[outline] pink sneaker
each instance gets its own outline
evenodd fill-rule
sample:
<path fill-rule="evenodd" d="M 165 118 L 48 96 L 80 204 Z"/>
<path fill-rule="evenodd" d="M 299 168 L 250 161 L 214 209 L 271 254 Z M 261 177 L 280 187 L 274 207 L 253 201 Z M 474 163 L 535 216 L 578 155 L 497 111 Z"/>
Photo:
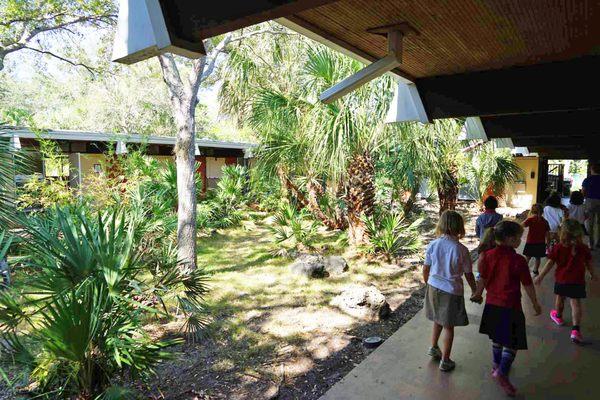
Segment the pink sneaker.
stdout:
<path fill-rule="evenodd" d="M 564 322 L 562 318 L 558 316 L 558 314 L 557 310 L 551 310 L 550 313 L 550 317 L 553 321 L 553 322 L 559 326 L 565 325 L 564 324 Z"/>
<path fill-rule="evenodd" d="M 504 391 L 509 397 L 515 397 L 517 392 L 516 389 L 509 380 L 507 376 L 503 375 L 499 370 L 496 370 L 493 374 L 494 378 Z"/>
<path fill-rule="evenodd" d="M 584 341 L 583 340 L 581 333 L 577 330 L 572 330 L 570 336 L 571 339 L 573 343 L 580 344 Z"/>
<path fill-rule="evenodd" d="M 499 368 L 499 365 L 495 363 L 492 363 L 492 367 L 491 374 L 494 375 Z"/>

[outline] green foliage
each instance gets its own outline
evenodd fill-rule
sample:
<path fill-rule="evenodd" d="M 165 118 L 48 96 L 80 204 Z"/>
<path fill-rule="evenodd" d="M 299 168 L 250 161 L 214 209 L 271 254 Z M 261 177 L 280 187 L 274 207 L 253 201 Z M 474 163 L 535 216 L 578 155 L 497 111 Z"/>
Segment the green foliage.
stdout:
<path fill-rule="evenodd" d="M 31 156 L 25 151 L 15 151 L 11 147 L 10 142 L 6 139 L 0 137 L 0 223 L 7 225 L 11 216 L 15 211 L 15 204 L 17 192 L 14 179 L 16 174 L 26 170 L 31 165 Z"/>
<path fill-rule="evenodd" d="M 280 181 L 275 177 L 262 174 L 260 170 L 254 168 L 250 170 L 250 177 L 249 184 L 250 188 L 248 196 L 249 196 L 249 201 L 257 205 L 264 211 L 275 211 L 280 208 L 282 201 L 281 194 L 282 190 Z"/>
<path fill-rule="evenodd" d="M 508 149 L 496 149 L 493 143 L 486 143 L 470 156 L 470 162 L 465 164 L 462 173 L 464 178 L 468 183 L 468 187 L 471 188 L 473 196 L 481 203 L 487 195 L 492 194 L 499 197 L 503 195 L 508 185 L 520 179 L 524 173 L 521 168 L 517 165 Z"/>
<path fill-rule="evenodd" d="M 423 221 L 422 217 L 411 222 L 407 220 L 402 213 L 395 212 L 389 213 L 380 212 L 372 217 L 366 218 L 365 219 L 369 239 L 363 250 L 368 254 L 375 255 L 382 255 L 386 257 L 388 261 L 403 254 L 409 254 L 418 251 L 421 247 L 422 243 L 418 229 Z"/>
<path fill-rule="evenodd" d="M 187 317 L 186 331 L 195 341 L 205 324 L 202 300 L 207 289 L 204 270 L 185 271 L 179 268 L 174 249 L 160 244 L 169 230 L 160 231 L 160 223 L 140 195 L 130 209 L 117 208 L 93 215 L 80 206 L 47 209 L 45 213 L 19 219 L 29 239 L 24 244 L 28 253 L 28 277 L 0 295 L 0 326 L 6 346 L 30 372 L 30 379 L 38 384 L 41 392 L 50 392 L 67 397 L 76 393 L 85 397 L 99 394 L 112 384 L 114 377 L 127 371 L 134 376 L 147 376 L 152 373 L 154 364 L 173 356 L 164 349 L 180 341 L 176 340 L 153 340 L 144 332 L 143 323 L 150 315 L 168 315 L 170 311 L 164 304 L 175 301 Z"/>
<path fill-rule="evenodd" d="M 292 250 L 303 251 L 301 250 L 311 249 L 316 238 L 318 224 L 314 220 L 310 219 L 308 214 L 303 210 L 298 210 L 295 204 L 287 204 L 282 206 L 278 212 L 274 215 L 273 224 L 270 228 L 274 234 L 276 243 L 284 253 Z"/>
<path fill-rule="evenodd" d="M 245 167 L 238 165 L 223 166 L 223 174 L 218 183 L 216 189 L 209 192 L 206 200 L 200 202 L 197 207 L 197 217 L 196 224 L 199 229 L 218 229 L 231 227 L 239 225 L 246 216 L 245 210 L 248 198 L 247 194 L 248 186 L 248 172 Z"/>
<path fill-rule="evenodd" d="M 245 205 L 246 199 L 245 193 L 248 185 L 248 172 L 246 168 L 240 165 L 230 165 L 222 167 L 222 175 L 217 184 L 216 198 L 220 204 L 230 208 L 238 208 Z"/>

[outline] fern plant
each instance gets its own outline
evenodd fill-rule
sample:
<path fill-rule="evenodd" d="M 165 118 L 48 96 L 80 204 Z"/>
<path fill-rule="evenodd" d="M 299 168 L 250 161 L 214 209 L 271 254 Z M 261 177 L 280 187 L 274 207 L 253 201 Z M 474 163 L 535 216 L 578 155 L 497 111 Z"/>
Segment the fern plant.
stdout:
<path fill-rule="evenodd" d="M 382 255 L 389 261 L 402 254 L 408 254 L 413 253 L 419 250 L 422 244 L 418 228 L 423 221 L 422 217 L 412 222 L 408 221 L 402 213 L 395 212 L 393 213 L 382 213 L 365 219 L 369 241 L 363 248 L 366 253 L 372 255 Z"/>
<path fill-rule="evenodd" d="M 166 348 L 180 342 L 180 339 L 156 340 L 149 337 L 143 329 L 143 323 L 148 316 L 166 314 L 166 308 L 158 308 L 169 296 L 174 297 L 192 313 L 191 307 L 201 308 L 202 295 L 206 292 L 205 276 L 202 270 L 182 271 L 171 257 L 159 265 L 152 262 L 153 258 L 140 251 L 140 241 L 147 229 L 143 224 L 144 218 L 118 208 L 91 216 L 79 207 L 69 208 L 55 208 L 20 221 L 28 237 L 24 245 L 29 256 L 26 266 L 29 272 L 26 277 L 0 295 L 0 329 L 3 347 L 30 372 L 29 377 L 42 395 L 51 393 L 52 398 L 62 397 L 95 398 L 111 387 L 116 376 L 127 372 L 136 377 L 149 375 L 157 363 L 173 356 Z M 116 392 L 112 388 L 106 395 Z"/>
<path fill-rule="evenodd" d="M 301 251 L 311 249 L 316 238 L 318 224 L 314 220 L 310 219 L 308 213 L 303 210 L 299 211 L 295 205 L 288 203 L 281 207 L 279 211 L 275 214 L 273 224 L 270 228 L 274 235 L 275 239 L 275 243 L 279 246 L 281 251 L 288 252 L 292 250 Z"/>

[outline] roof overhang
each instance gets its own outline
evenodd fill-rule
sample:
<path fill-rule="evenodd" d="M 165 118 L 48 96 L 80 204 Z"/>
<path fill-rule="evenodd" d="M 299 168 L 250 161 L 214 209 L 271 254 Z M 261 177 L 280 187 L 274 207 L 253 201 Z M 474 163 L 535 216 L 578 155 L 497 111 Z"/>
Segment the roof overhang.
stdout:
<path fill-rule="evenodd" d="M 411 96 L 410 101 L 402 100 L 397 104 L 401 112 L 396 112 L 395 121 L 407 120 L 411 116 L 423 120 L 442 118 L 480 116 L 486 131 L 493 130 L 486 118 L 540 114 L 530 119 L 541 123 L 536 127 L 531 123 L 520 128 L 504 129 L 517 147 L 524 142 L 530 150 L 553 156 L 560 152 L 561 158 L 579 157 L 596 152 L 595 128 L 576 122 L 576 128 L 582 136 L 574 137 L 573 145 L 561 144 L 545 121 L 546 117 L 557 120 L 572 114 L 591 112 L 600 109 L 600 81 L 596 78 L 600 65 L 600 2 L 569 0 L 562 2 L 508 0 L 500 2 L 476 2 L 465 0 L 424 0 L 407 2 L 394 0 L 285 1 L 223 1 L 209 4 L 187 0 L 158 0 L 162 6 L 169 35 L 187 40 L 199 40 L 270 19 L 279 18 L 280 23 L 305 35 L 364 62 L 372 63 L 389 55 L 387 39 L 376 33 L 373 28 L 405 23 L 415 28 L 420 34 L 404 37 L 402 62 L 391 71 L 404 85 L 413 85 L 400 91 Z M 537 139 L 526 138 L 535 135 Z"/>
<path fill-rule="evenodd" d="M 174 146 L 176 142 L 176 137 L 157 136 L 134 134 L 90 132 L 57 130 L 51 130 L 36 132 L 26 129 L 4 127 L 0 127 L 0 137 L 28 139 L 42 139 L 89 142 L 112 142 L 153 144 Z M 213 148 L 232 149 L 247 150 L 257 146 L 250 143 L 221 141 L 202 138 L 196 140 L 196 145 L 203 148 Z"/>

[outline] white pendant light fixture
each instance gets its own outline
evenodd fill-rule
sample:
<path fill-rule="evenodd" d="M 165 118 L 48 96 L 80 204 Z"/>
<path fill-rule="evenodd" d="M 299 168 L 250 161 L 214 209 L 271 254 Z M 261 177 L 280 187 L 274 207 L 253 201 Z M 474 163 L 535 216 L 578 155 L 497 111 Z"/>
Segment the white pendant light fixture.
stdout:
<path fill-rule="evenodd" d="M 12 135 L 10 139 L 10 149 L 14 151 L 17 151 L 22 149 L 20 139 L 18 135 Z"/>
<path fill-rule="evenodd" d="M 116 152 L 114 152 L 118 155 L 127 154 L 128 152 L 128 150 L 124 141 L 118 141 L 116 147 Z"/>

